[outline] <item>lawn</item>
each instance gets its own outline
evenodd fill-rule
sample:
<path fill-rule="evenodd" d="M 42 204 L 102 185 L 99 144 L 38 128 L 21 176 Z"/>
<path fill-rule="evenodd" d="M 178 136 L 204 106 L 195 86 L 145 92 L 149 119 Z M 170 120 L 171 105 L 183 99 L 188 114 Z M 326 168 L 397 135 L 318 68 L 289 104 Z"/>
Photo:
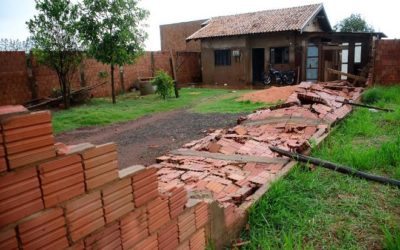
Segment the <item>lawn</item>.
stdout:
<path fill-rule="evenodd" d="M 66 110 L 57 111 L 53 113 L 53 124 L 55 132 L 57 133 L 87 126 L 100 125 L 106 125 L 114 123 L 127 121 L 136 119 L 149 114 L 177 109 L 187 108 L 195 112 L 207 113 L 208 112 L 228 112 L 232 113 L 249 112 L 259 107 L 265 106 L 267 104 L 246 102 L 237 102 L 233 99 L 248 91 L 242 90 L 236 91 L 219 89 L 191 88 L 182 88 L 180 92 L 180 98 L 170 98 L 163 100 L 158 96 L 152 95 L 141 97 L 134 93 L 127 94 L 118 96 L 117 104 L 112 105 L 109 98 L 95 98 L 86 104 Z"/>
<path fill-rule="evenodd" d="M 366 181 L 319 168 L 314 171 L 310 171 L 302 166 L 298 165 L 284 178 L 273 184 L 268 192 L 250 209 L 249 218 L 249 231 L 243 232 L 242 239 L 251 242 L 243 249 L 396 249 L 400 249 L 400 189 Z M 396 109 L 394 113 L 372 112 L 367 109 L 357 108 L 349 118 L 339 124 L 328 138 L 319 147 L 312 150 L 313 156 L 339 163 L 367 172 L 400 179 L 400 87 L 381 88 L 369 89 L 363 96 L 364 102 L 380 106 L 390 107 Z"/>

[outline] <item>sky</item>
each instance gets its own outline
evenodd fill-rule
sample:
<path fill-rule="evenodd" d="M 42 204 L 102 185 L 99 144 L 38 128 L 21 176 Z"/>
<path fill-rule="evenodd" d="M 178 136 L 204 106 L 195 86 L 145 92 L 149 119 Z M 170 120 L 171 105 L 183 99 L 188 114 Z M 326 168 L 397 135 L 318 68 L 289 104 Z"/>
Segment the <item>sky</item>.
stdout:
<path fill-rule="evenodd" d="M 383 32 L 390 38 L 400 38 L 400 29 L 398 25 L 400 22 L 400 15 L 398 11 L 399 4 L 394 0 L 367 1 L 355 0 L 278 0 L 180 0 L 143 0 L 139 3 L 142 7 L 150 11 L 150 16 L 146 22 L 148 26 L 147 30 L 149 37 L 145 44 L 147 50 L 160 50 L 160 36 L 159 25 L 172 23 L 189 21 L 209 18 L 214 16 L 218 16 L 250 12 L 271 9 L 290 7 L 318 3 L 323 3 L 330 22 L 332 26 L 339 21 L 353 13 L 359 13 L 370 24 L 374 27 L 376 31 Z M 25 40 L 29 35 L 25 22 L 35 15 L 35 7 L 34 0 L 0 0 L 0 38 L 8 38 Z"/>

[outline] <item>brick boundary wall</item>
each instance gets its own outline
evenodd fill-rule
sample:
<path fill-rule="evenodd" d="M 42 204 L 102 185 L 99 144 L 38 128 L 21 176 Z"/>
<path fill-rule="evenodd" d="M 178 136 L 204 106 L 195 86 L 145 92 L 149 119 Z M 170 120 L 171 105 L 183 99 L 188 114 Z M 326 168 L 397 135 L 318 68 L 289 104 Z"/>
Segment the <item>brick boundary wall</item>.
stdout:
<path fill-rule="evenodd" d="M 209 222 L 208 203 L 198 200 L 189 200 L 186 190 L 181 186 L 159 190 L 156 168 L 145 168 L 141 166 L 134 166 L 118 171 L 117 148 L 114 142 L 96 146 L 89 144 L 78 145 L 67 151 L 54 142 L 54 137 L 52 131 L 51 116 L 50 111 L 28 112 L 20 106 L 2 106 L 0 110 L 0 249 L 205 249 Z"/>
<path fill-rule="evenodd" d="M 383 85 L 400 84 L 400 40 L 393 39 L 395 40 L 379 40 L 375 41 L 375 55 L 373 75 L 374 83 L 379 85 Z"/>
<path fill-rule="evenodd" d="M 36 98 L 43 98 L 51 95 L 54 89 L 59 89 L 59 85 L 56 73 L 45 66 L 38 64 L 33 58 L 31 69 L 28 66 L 28 59 L 24 52 L 0 52 L 0 105 L 7 105 L 22 104 L 32 99 L 34 95 L 32 89 L 36 92 Z M 172 75 L 170 60 L 170 52 L 160 51 L 155 52 L 147 52 L 133 64 L 122 67 L 124 88 L 128 90 L 132 85 L 136 83 L 139 77 L 146 77 L 153 76 L 159 70 L 163 70 Z M 177 63 L 179 67 L 177 71 L 177 79 L 178 83 L 187 83 L 201 80 L 200 53 L 194 52 L 179 52 L 177 58 Z M 99 72 L 105 71 L 110 75 L 110 67 L 93 59 L 86 59 L 81 66 L 81 71 L 83 71 L 84 81 L 81 78 L 81 72 L 76 72 L 72 79 L 71 85 L 74 90 L 84 85 L 89 86 L 106 81 L 110 81 L 109 77 L 101 80 L 98 76 Z M 110 84 L 106 84 L 92 90 L 93 97 L 103 97 L 111 95 L 111 89 Z M 117 66 L 114 73 L 117 94 L 121 92 L 122 88 L 121 81 L 120 70 Z M 31 70 L 32 74 L 31 78 L 27 73 Z"/>

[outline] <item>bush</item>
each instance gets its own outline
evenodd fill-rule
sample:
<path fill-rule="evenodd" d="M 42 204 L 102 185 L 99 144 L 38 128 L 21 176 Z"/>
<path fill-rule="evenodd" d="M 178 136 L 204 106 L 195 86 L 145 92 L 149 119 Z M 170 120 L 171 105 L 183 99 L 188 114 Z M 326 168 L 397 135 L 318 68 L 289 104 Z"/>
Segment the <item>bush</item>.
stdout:
<path fill-rule="evenodd" d="M 172 78 L 167 73 L 163 71 L 159 71 L 154 79 L 151 81 L 152 85 L 156 86 L 156 93 L 160 95 L 163 99 L 172 95 L 174 88 L 174 82 Z"/>

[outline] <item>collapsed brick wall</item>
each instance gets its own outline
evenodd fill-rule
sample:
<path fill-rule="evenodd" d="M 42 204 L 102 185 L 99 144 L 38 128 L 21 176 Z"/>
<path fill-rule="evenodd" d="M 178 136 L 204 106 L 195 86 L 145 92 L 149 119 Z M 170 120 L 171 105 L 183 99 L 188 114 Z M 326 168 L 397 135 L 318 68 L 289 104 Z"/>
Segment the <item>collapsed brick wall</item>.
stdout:
<path fill-rule="evenodd" d="M 400 84 L 400 40 L 377 40 L 375 43 L 375 51 L 374 72 L 373 70 L 374 78 L 374 83 L 377 84 L 387 85 L 394 84 Z"/>
<path fill-rule="evenodd" d="M 32 93 L 30 89 L 30 84 L 28 76 L 27 59 L 24 52 L 0 52 L 0 105 L 22 104 L 32 99 Z M 123 68 L 123 79 L 125 90 L 128 90 L 132 85 L 136 83 L 139 77 L 148 77 L 153 76 L 159 70 L 163 70 L 172 75 L 170 60 L 170 52 L 147 52 L 137 60 L 133 65 L 125 65 Z M 99 62 L 93 59 L 86 59 L 82 66 L 84 74 L 84 82 L 82 81 L 79 70 L 73 76 L 71 80 L 71 85 L 72 89 L 77 89 L 84 85 L 89 86 L 104 82 L 110 83 L 110 66 Z M 54 89 L 59 89 L 59 83 L 56 73 L 47 67 L 39 64 L 33 59 L 32 68 L 35 89 L 38 98 L 47 97 L 51 95 Z M 181 70 L 177 70 L 177 74 L 178 82 L 185 83 L 198 79 L 201 74 L 201 65 L 193 58 L 199 57 L 199 53 L 181 53 L 179 57 L 181 61 Z M 110 84 L 105 84 L 92 90 L 93 97 L 101 97 L 110 96 L 111 92 Z M 114 75 L 116 92 L 120 93 L 122 89 L 119 67 L 115 67 Z M 99 72 L 108 72 L 108 77 L 104 79 L 99 77 Z"/>
<path fill-rule="evenodd" d="M 201 201 L 188 200 L 188 194 L 182 186 L 159 190 L 156 168 L 133 167 L 118 171 L 117 152 L 116 144 L 112 143 L 96 146 L 87 144 L 65 147 L 54 143 L 50 111 L 28 113 L 22 106 L 2 106 L 0 110 L 0 249 L 179 249 L 205 249 L 208 218 L 208 204 Z"/>

